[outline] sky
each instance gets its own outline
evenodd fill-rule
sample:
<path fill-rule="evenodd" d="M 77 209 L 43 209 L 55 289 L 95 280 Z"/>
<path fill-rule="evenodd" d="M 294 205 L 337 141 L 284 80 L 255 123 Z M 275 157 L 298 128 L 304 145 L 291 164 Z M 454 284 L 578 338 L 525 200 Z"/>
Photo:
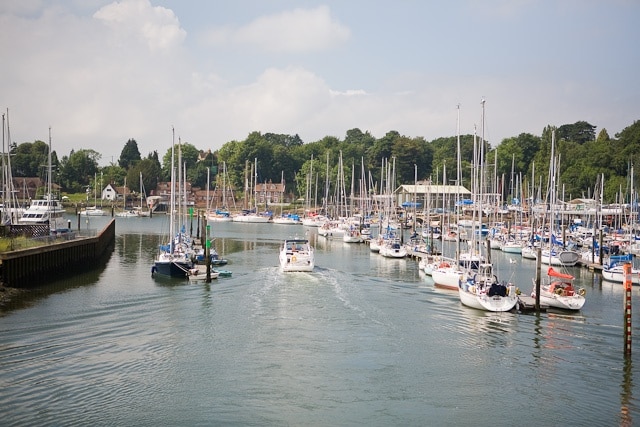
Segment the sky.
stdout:
<path fill-rule="evenodd" d="M 347 130 L 357 128 L 380 139 L 389 131 L 429 140 L 456 135 L 459 109 L 461 134 L 483 133 L 492 146 L 524 132 L 540 136 L 544 127 L 586 121 L 613 136 L 640 118 L 640 0 L 388 0 L 228 0 L 3 0 L 0 4 L 0 58 L 0 107 L 8 118 L 10 140 L 17 143 L 50 140 L 59 158 L 79 149 L 92 149 L 101 154 L 100 165 L 116 163 L 128 139 L 135 139 L 143 158 L 156 149 L 162 158 L 175 138 L 201 149 L 215 151 L 231 140 L 242 141 L 252 132 L 298 135 L 306 144 L 330 135 L 344 140 Z M 485 99 L 484 123 L 481 104 Z"/>

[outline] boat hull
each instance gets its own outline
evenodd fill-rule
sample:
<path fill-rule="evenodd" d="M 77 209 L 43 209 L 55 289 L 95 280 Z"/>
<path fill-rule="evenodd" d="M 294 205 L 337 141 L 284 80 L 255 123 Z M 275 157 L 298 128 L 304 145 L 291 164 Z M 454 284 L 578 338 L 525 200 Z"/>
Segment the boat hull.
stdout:
<path fill-rule="evenodd" d="M 458 270 L 451 267 L 439 267 L 431 271 L 431 276 L 434 282 L 434 285 L 438 287 L 453 290 L 458 290 L 460 282 L 464 276 L 463 272 Z"/>
<path fill-rule="evenodd" d="M 233 222 L 256 223 L 266 223 L 270 221 L 270 217 L 258 215 L 238 215 L 233 217 Z"/>
<path fill-rule="evenodd" d="M 486 311 L 497 312 L 505 312 L 510 311 L 515 308 L 518 301 L 514 286 L 508 286 L 509 291 L 506 296 L 493 295 L 491 296 L 487 293 L 477 292 L 474 286 L 468 287 L 463 285 L 458 288 L 461 303 L 468 307 Z"/>
<path fill-rule="evenodd" d="M 315 253 L 313 248 L 306 239 L 292 239 L 290 240 L 286 240 L 281 247 L 279 257 L 280 268 L 284 272 L 312 272 L 315 266 Z"/>
<path fill-rule="evenodd" d="M 610 269 L 603 269 L 602 274 L 603 280 L 610 282 L 620 283 L 624 283 L 625 274 L 622 267 L 614 267 Z M 632 285 L 640 285 L 640 270 L 632 269 L 631 274 L 631 281 Z"/>
<path fill-rule="evenodd" d="M 171 277 L 187 277 L 192 266 L 191 262 L 187 261 L 169 260 L 156 260 L 152 269 L 152 273 L 164 276 Z"/>
<path fill-rule="evenodd" d="M 585 303 L 585 298 L 580 295 L 564 296 L 560 296 L 543 291 L 541 291 L 540 298 L 540 303 L 547 306 L 565 310 L 569 310 L 576 311 L 582 309 Z"/>

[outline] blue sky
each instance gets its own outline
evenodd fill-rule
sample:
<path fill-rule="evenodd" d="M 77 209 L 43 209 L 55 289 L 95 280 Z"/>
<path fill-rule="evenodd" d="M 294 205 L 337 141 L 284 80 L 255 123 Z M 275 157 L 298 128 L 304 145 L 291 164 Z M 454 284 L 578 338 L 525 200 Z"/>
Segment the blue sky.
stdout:
<path fill-rule="evenodd" d="M 128 138 L 135 138 L 143 156 L 156 149 L 162 156 L 170 146 L 172 125 L 180 138 L 202 149 L 217 149 L 230 140 L 243 140 L 251 131 L 297 134 L 307 143 L 329 135 L 343 138 L 348 129 L 358 128 L 380 138 L 391 129 L 410 137 L 422 136 L 428 140 L 456 134 L 456 105 L 460 104 L 461 133 L 473 133 L 474 126 L 480 128 L 481 100 L 486 99 L 485 137 L 494 145 L 525 131 L 539 136 L 546 125 L 560 125 L 584 120 L 613 135 L 640 118 L 640 25 L 640 2 L 633 0 L 596 0 L 378 1 L 350 0 L 323 1 L 263 0 L 208 1 L 168 0 L 4 0 L 0 5 L 0 54 L 3 60 L 0 82 L 0 108 L 9 109 L 11 139 L 19 143 L 46 139 L 51 125 L 53 145 L 59 156 L 68 155 L 72 149 L 91 148 L 102 154 L 101 165 L 116 161 Z"/>

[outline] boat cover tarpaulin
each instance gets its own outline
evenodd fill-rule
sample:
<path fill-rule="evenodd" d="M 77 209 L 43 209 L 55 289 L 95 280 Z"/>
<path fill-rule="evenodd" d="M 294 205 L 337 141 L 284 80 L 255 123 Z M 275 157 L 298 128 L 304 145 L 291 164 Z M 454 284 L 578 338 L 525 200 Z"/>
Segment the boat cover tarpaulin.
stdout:
<path fill-rule="evenodd" d="M 551 267 L 549 267 L 547 272 L 548 276 L 553 277 L 572 280 L 575 278 L 571 274 L 559 272 Z"/>

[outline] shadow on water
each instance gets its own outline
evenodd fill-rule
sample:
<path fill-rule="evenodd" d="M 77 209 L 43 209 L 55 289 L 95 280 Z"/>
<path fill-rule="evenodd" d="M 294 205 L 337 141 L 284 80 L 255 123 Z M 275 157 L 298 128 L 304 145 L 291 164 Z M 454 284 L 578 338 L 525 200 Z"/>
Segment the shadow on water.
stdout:
<path fill-rule="evenodd" d="M 41 283 L 31 287 L 18 290 L 16 294 L 4 305 L 0 307 L 0 316 L 3 316 L 13 311 L 29 307 L 35 303 L 54 294 L 60 293 L 83 287 L 95 285 L 105 271 L 107 266 L 114 252 L 112 247 L 99 259 L 89 265 L 81 266 L 77 266 L 63 270 L 55 278 L 49 277 L 44 277 Z"/>

